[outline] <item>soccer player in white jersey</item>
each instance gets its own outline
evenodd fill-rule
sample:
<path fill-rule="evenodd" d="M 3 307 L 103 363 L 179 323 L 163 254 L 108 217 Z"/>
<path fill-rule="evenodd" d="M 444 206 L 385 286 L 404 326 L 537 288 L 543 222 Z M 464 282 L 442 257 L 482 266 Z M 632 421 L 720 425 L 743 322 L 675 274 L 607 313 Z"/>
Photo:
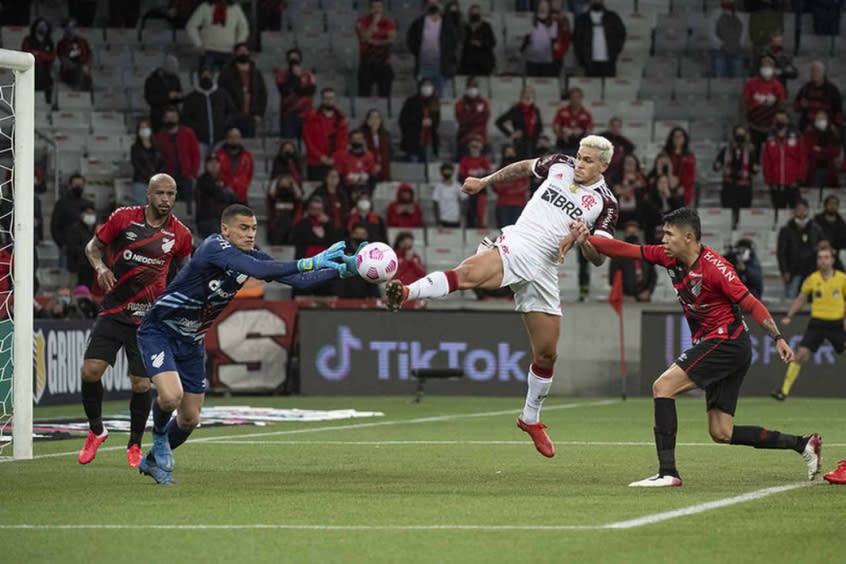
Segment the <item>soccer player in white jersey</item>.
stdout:
<path fill-rule="evenodd" d="M 513 163 L 483 178 L 467 177 L 462 188 L 465 193 L 476 194 L 492 184 L 533 175 L 544 180 L 524 209 L 514 225 L 505 227 L 494 244 L 481 244 L 478 253 L 466 259 L 455 270 L 434 272 L 407 286 L 395 279 L 387 285 L 388 308 L 395 312 L 408 300 L 443 297 L 453 291 L 477 288 L 493 289 L 509 286 L 514 290 L 516 311 L 521 312 L 531 342 L 533 359 L 528 372 L 528 392 L 522 413 L 517 420 L 518 427 L 529 434 L 539 452 L 546 457 L 554 457 L 554 447 L 540 420 L 540 408 L 551 386 L 559 336 L 561 309 L 557 267 L 564 255 L 577 241 L 570 228 L 578 220 L 583 221 L 594 235 L 613 238 L 618 212 L 616 199 L 601 175 L 607 168 L 613 153 L 613 145 L 604 137 L 591 135 L 582 139 L 576 159 L 557 153 Z M 595 265 L 600 266 L 604 259 L 589 242 L 580 244 L 581 251 Z"/>

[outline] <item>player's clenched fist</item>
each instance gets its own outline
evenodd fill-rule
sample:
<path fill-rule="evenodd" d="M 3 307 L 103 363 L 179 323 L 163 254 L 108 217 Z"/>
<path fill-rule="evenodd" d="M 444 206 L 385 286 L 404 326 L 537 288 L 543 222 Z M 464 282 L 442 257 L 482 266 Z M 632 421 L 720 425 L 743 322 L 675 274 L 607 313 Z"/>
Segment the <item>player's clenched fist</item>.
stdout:
<path fill-rule="evenodd" d="M 467 177 L 464 182 L 462 189 L 463 192 L 471 195 L 476 194 L 482 190 L 486 187 L 486 182 L 481 179 L 473 177 Z"/>

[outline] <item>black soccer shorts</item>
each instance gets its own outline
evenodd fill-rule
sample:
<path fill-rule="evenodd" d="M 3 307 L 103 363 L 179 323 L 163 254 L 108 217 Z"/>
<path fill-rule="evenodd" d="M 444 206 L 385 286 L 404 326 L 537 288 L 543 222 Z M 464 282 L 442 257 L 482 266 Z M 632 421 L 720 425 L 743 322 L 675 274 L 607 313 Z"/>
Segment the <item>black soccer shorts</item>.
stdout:
<path fill-rule="evenodd" d="M 809 348 L 812 352 L 816 352 L 826 339 L 829 341 L 834 349 L 839 354 L 843 353 L 846 348 L 846 331 L 844 331 L 843 320 L 824 320 L 811 318 L 799 346 Z"/>
<path fill-rule="evenodd" d="M 706 410 L 715 408 L 734 416 L 741 386 L 746 373 L 751 363 L 752 349 L 748 332 L 744 330 L 736 339 L 705 339 L 681 354 L 675 362 L 698 387 L 706 391 Z"/>
<path fill-rule="evenodd" d="M 126 354 L 131 375 L 142 377 L 146 376 L 146 371 L 137 345 L 137 326 L 119 322 L 109 316 L 99 316 L 90 334 L 86 350 L 83 359 L 103 360 L 114 366 L 118 351 L 123 347 Z"/>

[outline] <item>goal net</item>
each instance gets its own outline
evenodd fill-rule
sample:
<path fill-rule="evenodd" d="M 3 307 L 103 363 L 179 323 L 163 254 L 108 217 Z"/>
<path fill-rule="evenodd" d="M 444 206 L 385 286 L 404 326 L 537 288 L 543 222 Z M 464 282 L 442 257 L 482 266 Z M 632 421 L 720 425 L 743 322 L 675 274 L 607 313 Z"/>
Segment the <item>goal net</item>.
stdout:
<path fill-rule="evenodd" d="M 29 53 L 0 49 L 0 456 L 32 458 L 32 361 L 34 254 L 33 164 L 34 154 L 34 59 Z"/>

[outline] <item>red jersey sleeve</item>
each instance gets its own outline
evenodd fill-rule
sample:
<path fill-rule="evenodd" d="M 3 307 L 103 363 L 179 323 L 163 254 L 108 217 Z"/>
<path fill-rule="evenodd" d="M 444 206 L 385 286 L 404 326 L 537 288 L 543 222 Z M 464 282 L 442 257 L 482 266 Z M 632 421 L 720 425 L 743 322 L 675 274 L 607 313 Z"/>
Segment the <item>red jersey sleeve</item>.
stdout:
<path fill-rule="evenodd" d="M 177 248 L 174 255 L 179 258 L 185 258 L 190 256 L 193 249 L 193 238 L 191 232 L 185 225 L 178 221 L 177 236 Z"/>
<path fill-rule="evenodd" d="M 573 168 L 575 162 L 573 158 L 563 154 L 557 153 L 552 153 L 535 159 L 532 164 L 532 172 L 537 178 L 544 179 L 547 177 L 552 166 L 556 164 L 565 164 Z"/>
<path fill-rule="evenodd" d="M 731 303 L 736 304 L 749 295 L 749 291 L 736 272 L 731 263 L 712 250 L 704 250 L 703 254 L 710 252 L 716 262 L 719 266 L 709 260 L 708 263 L 715 266 L 707 269 L 708 274 L 714 286 L 718 288 L 728 298 Z"/>
<path fill-rule="evenodd" d="M 96 235 L 99 240 L 106 245 L 109 245 L 129 224 L 132 219 L 132 208 L 121 207 L 114 211 L 103 225 L 97 230 Z"/>
<path fill-rule="evenodd" d="M 641 248 L 641 253 L 644 260 L 649 263 L 665 267 L 671 266 L 673 261 L 666 253 L 662 245 L 643 245 Z"/>

